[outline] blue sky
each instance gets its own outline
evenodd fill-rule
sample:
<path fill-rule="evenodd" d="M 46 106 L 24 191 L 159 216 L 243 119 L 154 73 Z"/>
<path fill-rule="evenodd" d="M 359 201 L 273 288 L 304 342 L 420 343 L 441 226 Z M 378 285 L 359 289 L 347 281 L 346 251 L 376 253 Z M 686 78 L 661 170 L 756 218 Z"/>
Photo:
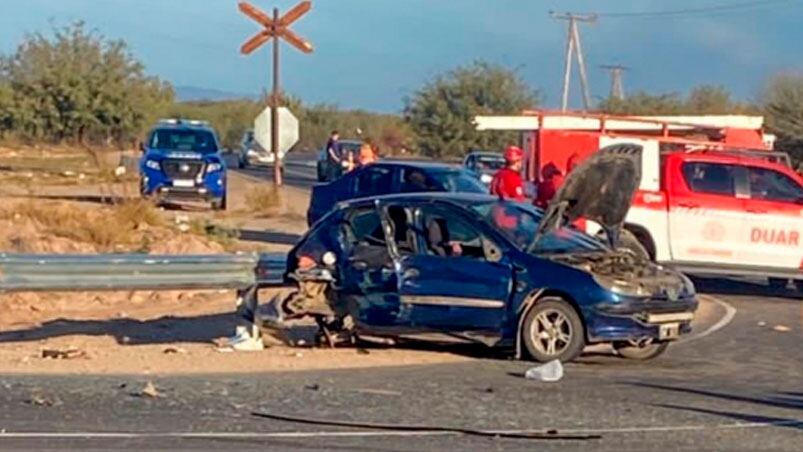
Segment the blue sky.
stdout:
<path fill-rule="evenodd" d="M 551 19 L 547 11 L 604 12 L 636 12 L 673 10 L 714 5 L 743 4 L 743 0 L 313 0 L 313 10 L 293 28 L 314 43 L 316 50 L 310 57 L 283 46 L 283 87 L 309 102 L 327 102 L 349 107 L 391 112 L 401 110 L 402 100 L 435 74 L 478 58 L 516 68 L 524 79 L 543 92 L 547 106 L 558 106 L 565 41 L 565 23 Z M 766 1 L 765 6 L 662 17 L 601 17 L 597 24 L 580 28 L 594 96 L 607 96 L 610 80 L 598 64 L 621 63 L 633 69 L 625 75 L 625 90 L 682 91 L 695 84 L 710 83 L 726 85 L 739 99 L 755 99 L 769 75 L 781 70 L 803 70 L 803 0 Z M 268 84 L 269 54 L 265 49 L 248 58 L 238 54 L 239 45 L 258 28 L 236 10 L 236 0 L 3 0 L 0 15 L 0 53 L 12 52 L 26 32 L 47 31 L 52 23 L 63 25 L 79 19 L 109 37 L 125 39 L 150 72 L 179 85 L 187 85 L 246 94 L 257 93 Z M 251 0 L 260 7 L 287 10 L 296 0 Z"/>

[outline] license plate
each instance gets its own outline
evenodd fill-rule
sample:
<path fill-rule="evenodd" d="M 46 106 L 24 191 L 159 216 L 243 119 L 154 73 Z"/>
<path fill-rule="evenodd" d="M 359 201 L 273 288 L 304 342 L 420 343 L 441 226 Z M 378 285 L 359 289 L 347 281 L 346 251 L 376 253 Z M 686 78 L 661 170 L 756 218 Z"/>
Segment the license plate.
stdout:
<path fill-rule="evenodd" d="M 678 338 L 680 333 L 680 323 L 669 323 L 665 324 L 659 324 L 659 340 L 663 340 L 674 339 Z"/>
<path fill-rule="evenodd" d="M 176 187 L 180 187 L 189 188 L 194 187 L 194 181 L 192 180 L 175 180 L 172 184 Z"/>

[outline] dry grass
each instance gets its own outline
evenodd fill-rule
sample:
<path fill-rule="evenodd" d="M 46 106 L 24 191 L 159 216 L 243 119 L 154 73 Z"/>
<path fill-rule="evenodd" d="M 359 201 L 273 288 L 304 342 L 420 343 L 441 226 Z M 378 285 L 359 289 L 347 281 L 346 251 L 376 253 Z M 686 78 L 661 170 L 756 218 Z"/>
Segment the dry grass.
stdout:
<path fill-rule="evenodd" d="M 245 199 L 245 203 L 248 210 L 257 217 L 275 215 L 281 212 L 283 205 L 283 198 L 280 190 L 272 186 L 261 186 L 247 193 Z"/>
<path fill-rule="evenodd" d="M 214 224 L 208 220 L 195 219 L 189 223 L 191 233 L 205 237 L 211 241 L 219 244 L 228 251 L 234 251 L 240 234 L 237 230 L 231 229 Z"/>
<path fill-rule="evenodd" d="M 161 226 L 165 222 L 152 205 L 142 200 L 127 201 L 115 206 L 95 211 L 69 204 L 34 201 L 32 200 L 15 204 L 0 210 L 0 219 L 16 221 L 27 220 L 36 224 L 43 233 L 81 243 L 93 245 L 100 251 L 116 251 L 121 247 L 129 248 L 133 245 L 138 245 L 141 235 L 136 231 L 152 226 Z"/>

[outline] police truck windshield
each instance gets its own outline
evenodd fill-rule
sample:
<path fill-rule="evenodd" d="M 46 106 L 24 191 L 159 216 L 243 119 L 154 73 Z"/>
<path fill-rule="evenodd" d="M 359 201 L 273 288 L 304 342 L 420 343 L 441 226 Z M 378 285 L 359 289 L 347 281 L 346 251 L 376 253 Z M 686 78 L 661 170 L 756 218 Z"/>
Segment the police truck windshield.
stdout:
<path fill-rule="evenodd" d="M 158 150 L 175 150 L 199 152 L 204 154 L 217 152 L 218 150 L 216 139 L 212 132 L 204 130 L 159 129 L 154 132 L 150 141 L 150 148 Z"/>

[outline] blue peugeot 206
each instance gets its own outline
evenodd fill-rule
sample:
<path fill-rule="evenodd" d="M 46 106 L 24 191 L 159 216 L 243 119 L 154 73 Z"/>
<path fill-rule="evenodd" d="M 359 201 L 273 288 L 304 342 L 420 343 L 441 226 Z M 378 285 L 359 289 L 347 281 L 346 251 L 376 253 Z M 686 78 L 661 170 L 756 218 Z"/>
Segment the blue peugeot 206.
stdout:
<path fill-rule="evenodd" d="M 451 193 L 402 194 L 343 202 L 316 224 L 288 255 L 287 278 L 298 286 L 258 308 L 257 323 L 274 336 L 287 338 L 287 320 L 310 316 L 317 320 L 324 340 L 379 339 L 397 341 L 403 339 L 469 341 L 515 350 L 517 358 L 526 353 L 537 361 L 572 360 L 589 344 L 609 343 L 623 357 L 648 360 L 664 352 L 670 342 L 689 332 L 697 304 L 694 286 L 684 275 L 645 259 L 628 250 L 613 246 L 639 182 L 639 146 L 617 145 L 599 151 L 572 172 L 546 212 L 526 204 L 502 201 L 486 195 Z M 570 224 L 580 218 L 599 223 L 608 234 L 605 242 L 574 229 Z"/>

